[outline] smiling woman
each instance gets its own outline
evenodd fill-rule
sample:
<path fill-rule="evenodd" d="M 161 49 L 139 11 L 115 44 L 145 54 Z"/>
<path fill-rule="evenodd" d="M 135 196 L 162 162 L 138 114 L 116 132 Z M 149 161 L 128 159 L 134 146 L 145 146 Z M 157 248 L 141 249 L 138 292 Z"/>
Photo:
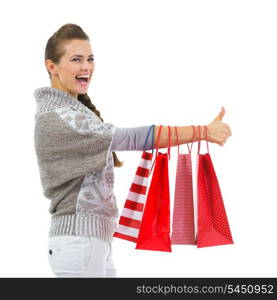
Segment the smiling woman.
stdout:
<path fill-rule="evenodd" d="M 61 46 L 63 49 L 63 55 L 61 55 L 59 63 L 55 63 L 52 59 L 46 58 L 45 62 L 47 70 L 49 71 L 51 78 L 51 83 L 52 87 L 61 89 L 69 93 L 77 99 L 78 94 L 85 94 L 88 89 L 90 80 L 92 76 L 94 69 L 94 61 L 89 53 L 91 53 L 91 47 L 89 41 L 80 39 L 74 39 L 62 43 Z M 85 79 L 77 79 L 84 76 L 87 78 Z M 77 53 L 83 53 L 81 54 L 75 54 Z"/>
<path fill-rule="evenodd" d="M 34 93 L 37 103 L 37 109 L 35 131 L 35 145 L 40 171 L 41 180 L 45 196 L 52 201 L 49 210 L 52 216 L 49 234 L 48 251 L 48 257 L 51 269 L 57 277 L 116 277 L 116 270 L 113 264 L 111 248 L 111 238 L 114 230 L 116 218 L 118 214 L 116 200 L 113 191 L 113 167 L 121 167 L 122 163 L 118 159 L 115 152 L 111 150 L 111 140 L 116 128 L 110 123 L 104 123 L 100 113 L 92 103 L 87 92 L 94 70 L 94 57 L 88 36 L 77 24 L 65 24 L 49 38 L 45 51 L 45 65 L 51 81 L 51 87 L 38 88 Z M 111 178 L 107 185 L 104 178 Z"/>

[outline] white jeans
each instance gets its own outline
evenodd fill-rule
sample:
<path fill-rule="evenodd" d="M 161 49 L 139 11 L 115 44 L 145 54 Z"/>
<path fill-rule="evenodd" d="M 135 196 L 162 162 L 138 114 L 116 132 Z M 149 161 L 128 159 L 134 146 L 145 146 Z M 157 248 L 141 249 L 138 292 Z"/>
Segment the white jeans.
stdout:
<path fill-rule="evenodd" d="M 89 236 L 79 236 L 64 235 L 60 236 L 48 237 L 48 260 L 52 271 L 56 277 L 116 277 L 116 271 L 112 259 L 112 253 L 111 242 L 105 241 L 95 237 Z"/>

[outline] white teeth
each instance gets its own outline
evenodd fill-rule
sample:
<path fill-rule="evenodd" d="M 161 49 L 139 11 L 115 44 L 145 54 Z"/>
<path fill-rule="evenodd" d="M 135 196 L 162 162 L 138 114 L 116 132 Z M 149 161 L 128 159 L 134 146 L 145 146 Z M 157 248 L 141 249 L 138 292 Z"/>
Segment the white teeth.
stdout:
<path fill-rule="evenodd" d="M 78 78 L 89 78 L 89 75 L 81 75 L 79 76 L 75 76 Z"/>

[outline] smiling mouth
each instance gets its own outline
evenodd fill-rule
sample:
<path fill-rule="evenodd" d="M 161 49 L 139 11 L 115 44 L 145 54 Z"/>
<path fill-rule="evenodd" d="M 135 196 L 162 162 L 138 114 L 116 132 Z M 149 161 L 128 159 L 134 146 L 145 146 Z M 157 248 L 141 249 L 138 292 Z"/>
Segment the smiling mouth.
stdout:
<path fill-rule="evenodd" d="M 76 75 L 75 79 L 80 82 L 84 83 L 85 81 L 87 83 L 89 78 L 78 78 Z"/>

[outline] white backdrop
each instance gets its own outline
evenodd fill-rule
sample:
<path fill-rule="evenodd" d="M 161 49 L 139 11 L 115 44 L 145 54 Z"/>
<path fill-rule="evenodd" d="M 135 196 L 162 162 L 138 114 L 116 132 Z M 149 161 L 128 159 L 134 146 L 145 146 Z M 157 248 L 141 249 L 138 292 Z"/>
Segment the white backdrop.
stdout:
<path fill-rule="evenodd" d="M 155 124 L 178 126 L 207 124 L 215 118 L 223 105 L 227 111 L 223 120 L 231 127 L 232 135 L 223 147 L 210 143 L 209 148 L 220 185 L 235 245 L 230 245 L 197 249 L 193 246 L 172 246 L 172 253 L 135 250 L 134 244 L 116 238 L 113 243 L 114 260 L 120 277 L 277 277 L 276 253 L 277 249 L 276 190 L 275 104 L 277 96 L 276 84 L 277 80 L 277 1 L 254 0 L 210 1 L 160 0 L 18 1 L 11 0 L 2 4 L 0 13 L 1 31 L 1 151 L 0 277 L 53 277 L 47 258 L 47 239 L 50 217 L 48 210 L 51 201 L 43 197 L 33 140 L 35 101 L 32 93 L 36 88 L 50 85 L 43 59 L 45 46 L 48 39 L 58 28 L 66 23 L 75 23 L 81 26 L 90 37 L 95 59 L 95 71 L 88 94 L 106 122 L 111 122 L 119 127 L 131 127 Z M 142 152 L 117 152 L 119 159 L 125 161 L 124 167 L 115 169 L 115 192 L 121 212 Z M 174 189 L 177 155 L 177 146 L 171 149 L 170 174 L 171 210 L 173 206 Z M 197 144 L 193 145 L 193 162 L 195 163 Z M 181 145 L 181 153 L 187 153 L 187 145 Z M 206 145 L 202 143 L 201 152 L 205 153 Z"/>

